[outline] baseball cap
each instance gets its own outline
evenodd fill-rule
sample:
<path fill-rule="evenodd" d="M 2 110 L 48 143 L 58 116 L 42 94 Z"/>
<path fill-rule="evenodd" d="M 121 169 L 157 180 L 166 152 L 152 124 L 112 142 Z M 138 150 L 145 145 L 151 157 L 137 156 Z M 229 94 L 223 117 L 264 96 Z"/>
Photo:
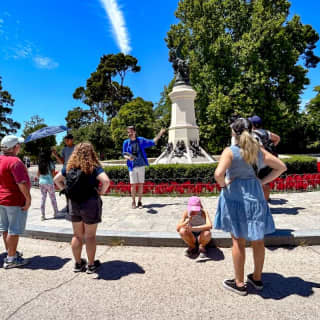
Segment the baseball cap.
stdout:
<path fill-rule="evenodd" d="M 16 146 L 16 145 L 24 142 L 24 139 L 20 137 L 17 137 L 13 135 L 7 135 L 9 136 L 5 136 L 1 141 L 1 148 L 10 149 Z"/>
<path fill-rule="evenodd" d="M 68 133 L 70 134 L 68 134 L 63 138 L 66 139 L 73 139 L 74 138 L 72 134 Z"/>
<path fill-rule="evenodd" d="M 188 212 L 195 211 L 200 211 L 201 209 L 201 203 L 200 198 L 196 196 L 191 196 L 193 197 L 189 198 L 188 203 Z"/>
<path fill-rule="evenodd" d="M 255 115 L 253 116 L 248 118 L 249 121 L 253 124 L 261 124 L 262 122 L 261 118 L 259 116 Z"/>

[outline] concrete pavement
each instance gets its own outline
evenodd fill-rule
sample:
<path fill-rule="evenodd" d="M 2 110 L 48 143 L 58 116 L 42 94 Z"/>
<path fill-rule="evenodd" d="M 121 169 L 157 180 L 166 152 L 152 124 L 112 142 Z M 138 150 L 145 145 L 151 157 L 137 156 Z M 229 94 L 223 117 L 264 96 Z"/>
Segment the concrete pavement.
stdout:
<path fill-rule="evenodd" d="M 248 296 L 242 297 L 225 290 L 222 286 L 223 279 L 234 276 L 230 248 L 209 249 L 210 258 L 203 261 L 189 259 L 183 256 L 183 248 L 169 248 L 110 246 L 98 246 L 97 256 L 103 264 L 97 275 L 75 274 L 72 271 L 71 249 L 67 243 L 22 238 L 19 247 L 32 262 L 23 269 L 0 270 L 0 318 L 4 320 L 65 319 L 127 320 L 194 319 L 285 320 L 301 319 L 308 320 L 318 320 L 320 309 L 320 275 L 319 271 L 320 253 L 320 246 L 276 248 L 267 249 L 263 278 L 264 284 L 264 291 L 258 292 L 250 288 Z M 246 273 L 251 272 L 253 267 L 251 249 L 247 249 Z M 0 258 L 1 267 L 3 258 L 3 254 Z M 0 243 L 0 250 L 4 249 Z"/>
<path fill-rule="evenodd" d="M 122 243 L 127 245 L 160 246 L 184 246 L 175 229 L 183 211 L 187 208 L 188 197 L 147 197 L 143 198 L 144 209 L 131 209 L 131 197 L 104 196 L 103 201 L 103 211 L 102 222 L 98 228 L 98 239 L 100 243 L 109 244 Z M 320 192 L 305 192 L 303 193 L 289 193 L 273 194 L 270 206 L 275 222 L 277 230 L 276 234 L 267 237 L 266 242 L 270 245 L 293 245 L 320 244 Z M 40 207 L 41 195 L 39 189 L 32 188 L 32 205 L 29 211 L 27 227 L 27 236 L 62 241 L 69 241 L 72 233 L 71 224 L 64 219 L 52 219 L 53 212 L 49 199 L 47 199 L 47 220 L 41 221 Z M 220 246 L 231 246 L 230 235 L 213 229 L 214 244 Z M 213 220 L 219 197 L 202 197 L 202 202 Z M 59 210 L 65 206 L 65 197 L 60 197 L 56 192 Z"/>

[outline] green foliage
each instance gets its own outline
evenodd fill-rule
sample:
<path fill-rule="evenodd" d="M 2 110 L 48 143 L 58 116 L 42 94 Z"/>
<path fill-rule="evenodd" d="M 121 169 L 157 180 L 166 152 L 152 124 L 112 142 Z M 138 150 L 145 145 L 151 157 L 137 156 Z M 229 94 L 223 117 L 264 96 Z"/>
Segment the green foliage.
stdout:
<path fill-rule="evenodd" d="M 75 108 L 69 111 L 68 112 L 67 116 L 65 119 L 67 123 L 67 127 L 70 129 L 78 129 L 91 123 L 92 120 L 90 114 L 89 110 L 85 110 L 79 107 L 75 107 Z"/>
<path fill-rule="evenodd" d="M 120 151 L 114 150 L 114 144 L 111 137 L 110 128 L 109 124 L 102 122 L 95 122 L 80 128 L 76 130 L 72 130 L 72 134 L 74 135 L 74 139 L 75 143 L 83 142 L 88 141 L 93 144 L 95 150 L 99 155 L 101 159 L 113 159 L 118 157 Z"/>
<path fill-rule="evenodd" d="M 73 97 L 80 100 L 85 104 L 89 106 L 89 114 L 94 121 L 103 121 L 110 120 L 117 115 L 118 112 L 122 105 L 132 100 L 133 95 L 129 87 L 123 85 L 126 74 L 130 71 L 133 72 L 139 72 L 141 67 L 136 64 L 138 63 L 137 59 L 132 56 L 120 53 L 118 54 L 112 54 L 104 55 L 100 58 L 100 62 L 97 68 L 87 80 L 86 87 L 78 87 L 74 92 Z M 117 76 L 120 76 L 120 83 L 112 79 Z"/>
<path fill-rule="evenodd" d="M 169 182 L 185 182 L 189 180 L 193 183 L 199 182 L 206 183 L 215 183 L 214 172 L 218 164 L 217 162 L 212 164 L 195 164 L 191 165 L 183 164 L 157 165 L 152 165 L 146 168 L 146 180 L 156 182 L 154 183 Z M 317 160 L 313 157 L 294 155 L 289 157 L 291 158 L 282 159 L 286 164 L 288 169 L 284 174 L 294 174 L 313 173 L 317 172 Z M 129 176 L 127 166 L 108 166 L 103 168 L 111 180 L 116 183 L 120 182 L 129 183 Z"/>
<path fill-rule="evenodd" d="M 33 161 L 37 160 L 39 156 L 40 152 L 46 152 L 51 153 L 51 147 L 56 146 L 56 141 L 55 136 L 51 136 L 33 141 L 32 141 L 22 145 L 21 156 L 25 156 L 26 155 L 30 156 Z M 48 126 L 44 122 L 44 120 L 37 115 L 32 116 L 30 120 L 24 122 L 24 127 L 22 135 L 25 138 L 29 136 L 32 133 L 42 128 Z"/>
<path fill-rule="evenodd" d="M 289 157 L 291 158 L 283 159 L 281 160 L 286 164 L 287 168 L 286 174 L 298 174 L 309 173 L 313 173 L 317 172 L 317 159 L 312 157 L 306 156 L 297 155 L 293 155 Z"/>
<path fill-rule="evenodd" d="M 308 152 L 320 152 L 320 86 L 315 86 L 314 91 L 316 92 L 316 96 L 312 99 L 309 102 L 306 106 L 306 111 L 304 115 L 304 119 L 303 128 L 305 135 L 305 142 Z"/>
<path fill-rule="evenodd" d="M 123 141 L 128 138 L 126 128 L 129 126 L 133 125 L 136 127 L 137 135 L 142 136 L 146 138 L 152 139 L 154 136 L 154 128 L 153 128 L 155 120 L 153 110 L 153 104 L 139 97 L 122 106 L 117 116 L 112 119 L 111 126 L 111 132 L 112 138 L 114 142 L 114 148 L 119 151 L 119 157 L 122 152 Z M 152 151 L 147 154 L 151 155 Z"/>
<path fill-rule="evenodd" d="M 12 118 L 8 117 L 12 112 L 12 108 L 9 106 L 13 106 L 15 100 L 13 99 L 8 91 L 3 90 L 2 83 L 2 79 L 0 76 L 0 139 L 4 136 L 9 134 L 13 134 L 17 132 L 17 129 L 20 129 L 20 125 L 19 123 L 14 121 Z"/>
<path fill-rule="evenodd" d="M 296 123 L 300 121 L 299 106 L 299 96 L 309 81 L 306 76 L 308 69 L 316 66 L 320 59 L 312 52 L 319 37 L 315 30 L 309 25 L 303 25 L 299 17 L 295 15 L 290 20 L 288 19 L 290 4 L 287 0 L 180 0 L 176 14 L 179 21 L 176 25 L 172 25 L 166 39 L 169 49 L 177 48 L 182 43 L 182 53 L 190 62 L 190 74 L 191 82 L 197 93 L 196 106 L 197 120 L 200 127 L 200 139 L 210 153 L 220 153 L 230 140 L 228 121 L 234 112 L 246 117 L 256 113 L 264 120 L 264 127 L 281 135 L 280 151 L 295 152 L 294 143 L 298 138 L 294 134 Z M 300 65 L 300 61 L 304 61 L 304 66 Z M 285 147 L 292 146 L 292 151 Z"/>

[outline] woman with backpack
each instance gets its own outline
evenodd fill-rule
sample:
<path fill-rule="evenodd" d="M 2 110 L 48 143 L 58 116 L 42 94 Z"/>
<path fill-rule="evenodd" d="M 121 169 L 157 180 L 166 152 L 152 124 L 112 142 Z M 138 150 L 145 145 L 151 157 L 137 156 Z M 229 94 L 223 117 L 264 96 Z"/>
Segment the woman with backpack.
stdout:
<path fill-rule="evenodd" d="M 41 220 L 46 220 L 45 213 L 45 206 L 47 194 L 48 192 L 54 212 L 54 218 L 56 218 L 58 214 L 58 210 L 57 203 L 55 195 L 55 189 L 53 179 L 55 171 L 55 167 L 49 152 L 42 152 L 39 156 L 39 160 L 38 171 L 37 175 L 39 179 L 39 184 L 42 197 L 41 200 Z"/>
<path fill-rule="evenodd" d="M 235 138 L 236 144 L 226 148 L 222 154 L 217 168 L 215 171 L 215 179 L 222 188 L 219 199 L 217 211 L 214 224 L 215 228 L 231 233 L 232 241 L 232 252 L 235 274 L 234 279 L 224 280 L 223 285 L 226 289 L 230 290 L 240 295 L 247 295 L 247 289 L 244 279 L 245 251 L 246 240 L 251 242 L 253 250 L 254 266 L 254 272 L 247 276 L 247 282 L 251 284 L 255 289 L 260 290 L 264 287 L 261 279 L 265 255 L 264 240 L 265 234 L 273 233 L 275 230 L 274 222 L 267 202 L 264 197 L 262 186 L 271 181 L 277 177 L 286 170 L 285 164 L 261 147 L 256 139 L 251 135 L 252 131 L 252 125 L 250 121 L 243 118 L 238 118 L 231 126 L 232 134 Z M 265 164 L 273 169 L 267 176 L 260 180 L 255 173 Z"/>
<path fill-rule="evenodd" d="M 61 190 L 67 194 L 69 201 L 69 215 L 73 228 L 73 237 L 71 243 L 72 250 L 75 261 L 73 272 L 81 272 L 94 273 L 100 265 L 100 260 L 94 260 L 96 251 L 96 235 L 97 225 L 101 222 L 102 208 L 102 202 L 100 195 L 104 194 L 108 188 L 110 183 L 109 179 L 102 167 L 91 143 L 86 142 L 77 144 L 65 168 L 55 178 L 55 182 Z M 82 247 L 85 241 L 88 261 L 88 265 L 86 260 L 81 258 Z"/>

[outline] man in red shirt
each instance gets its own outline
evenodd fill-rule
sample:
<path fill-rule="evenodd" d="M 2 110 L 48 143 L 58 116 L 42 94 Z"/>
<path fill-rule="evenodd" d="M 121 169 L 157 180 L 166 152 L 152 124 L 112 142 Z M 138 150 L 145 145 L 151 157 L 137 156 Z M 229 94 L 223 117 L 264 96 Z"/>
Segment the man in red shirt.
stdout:
<path fill-rule="evenodd" d="M 24 233 L 26 224 L 27 212 L 31 204 L 31 200 L 30 189 L 31 185 L 27 170 L 24 164 L 17 156 L 20 150 L 20 144 L 24 142 L 24 139 L 11 135 L 4 137 L 1 141 L 1 149 L 4 155 L 0 155 L 0 230 L 3 234 L 4 243 L 7 251 L 7 256 L 4 260 L 3 268 L 8 269 L 22 266 L 28 263 L 28 259 L 23 259 L 21 254 L 17 250 L 16 251 L 20 235 Z"/>

